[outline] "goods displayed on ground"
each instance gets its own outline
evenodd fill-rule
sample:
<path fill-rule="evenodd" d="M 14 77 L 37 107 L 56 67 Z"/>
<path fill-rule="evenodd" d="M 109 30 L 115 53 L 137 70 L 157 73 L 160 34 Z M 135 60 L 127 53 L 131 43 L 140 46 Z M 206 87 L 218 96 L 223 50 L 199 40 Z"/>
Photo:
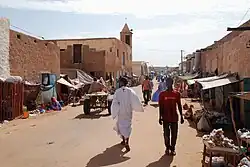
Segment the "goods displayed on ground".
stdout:
<path fill-rule="evenodd" d="M 194 106 L 192 105 L 191 104 L 189 108 L 187 104 L 184 104 L 183 109 L 186 110 L 187 110 L 184 114 L 184 118 L 186 119 L 193 120 L 193 110 Z"/>
<path fill-rule="evenodd" d="M 196 124 L 197 122 L 197 127 L 200 123 L 200 126 L 205 126 L 204 124 L 208 125 L 211 127 L 209 128 L 201 128 L 197 130 L 203 130 L 207 131 L 207 129 L 211 131 L 213 129 L 223 128 L 223 130 L 226 130 L 231 128 L 232 127 L 232 123 L 229 117 L 225 115 L 225 113 L 213 111 L 206 111 L 203 109 L 201 110 L 196 110 L 193 115 L 193 119 Z"/>

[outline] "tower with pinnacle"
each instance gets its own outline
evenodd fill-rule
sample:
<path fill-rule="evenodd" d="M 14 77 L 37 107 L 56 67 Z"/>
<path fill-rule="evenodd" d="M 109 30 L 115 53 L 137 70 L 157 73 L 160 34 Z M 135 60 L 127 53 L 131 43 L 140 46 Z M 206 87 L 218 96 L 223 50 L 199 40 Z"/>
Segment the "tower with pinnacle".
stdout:
<path fill-rule="evenodd" d="M 130 30 L 126 22 L 121 32 L 120 33 L 120 40 L 127 44 L 131 47 L 132 47 L 132 33 L 133 35 L 132 30 Z"/>

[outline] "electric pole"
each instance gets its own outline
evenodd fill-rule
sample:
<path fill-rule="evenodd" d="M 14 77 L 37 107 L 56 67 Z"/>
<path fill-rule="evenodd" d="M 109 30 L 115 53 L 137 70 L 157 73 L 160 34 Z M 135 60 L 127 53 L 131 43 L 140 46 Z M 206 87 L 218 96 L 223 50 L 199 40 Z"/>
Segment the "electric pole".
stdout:
<path fill-rule="evenodd" d="M 183 54 L 184 50 L 181 50 L 181 72 L 183 75 Z"/>

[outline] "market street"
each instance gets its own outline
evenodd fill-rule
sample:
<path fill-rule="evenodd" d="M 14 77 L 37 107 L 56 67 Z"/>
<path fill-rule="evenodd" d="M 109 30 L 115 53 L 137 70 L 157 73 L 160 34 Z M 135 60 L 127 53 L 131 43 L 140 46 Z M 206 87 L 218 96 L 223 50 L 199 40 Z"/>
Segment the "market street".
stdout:
<path fill-rule="evenodd" d="M 202 152 L 203 148 L 201 138 L 196 136 L 197 134 L 196 130 L 190 127 L 187 122 L 179 127 L 179 136 L 177 144 L 177 154 L 173 159 L 167 156 L 163 156 L 165 151 L 162 133 L 162 128 L 158 123 L 158 108 L 151 106 L 147 106 L 144 113 L 135 113 L 134 118 L 131 140 L 131 151 L 122 157 L 119 144 L 120 140 L 113 129 L 114 122 L 110 116 L 105 116 L 106 110 L 99 115 L 91 116 L 87 116 L 83 115 L 82 106 L 74 107 L 67 106 L 65 111 L 59 113 L 40 116 L 36 119 L 20 120 L 15 120 L 11 122 L 5 127 L 0 128 L 0 149 L 1 147 L 0 157 L 1 167 L 92 167 L 106 166 L 139 167 L 166 167 L 170 166 L 185 167 L 196 167 L 201 166 Z M 141 87 L 135 89 L 141 97 Z"/>

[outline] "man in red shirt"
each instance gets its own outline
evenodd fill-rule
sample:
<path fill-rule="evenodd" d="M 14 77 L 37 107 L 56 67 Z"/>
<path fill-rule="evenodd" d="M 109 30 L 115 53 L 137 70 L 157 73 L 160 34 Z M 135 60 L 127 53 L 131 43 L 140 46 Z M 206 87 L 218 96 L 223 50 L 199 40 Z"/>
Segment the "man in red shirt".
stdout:
<path fill-rule="evenodd" d="M 167 90 L 160 93 L 159 98 L 159 124 L 164 126 L 163 127 L 164 133 L 164 137 L 166 149 L 165 153 L 169 156 L 169 154 L 174 156 L 176 154 L 175 149 L 178 132 L 178 115 L 176 107 L 177 104 L 181 119 L 181 124 L 185 123 L 183 117 L 182 112 L 182 108 L 181 104 L 180 93 L 173 90 L 173 81 L 170 77 L 166 80 Z M 171 140 L 170 137 L 170 132 L 171 134 Z"/>

